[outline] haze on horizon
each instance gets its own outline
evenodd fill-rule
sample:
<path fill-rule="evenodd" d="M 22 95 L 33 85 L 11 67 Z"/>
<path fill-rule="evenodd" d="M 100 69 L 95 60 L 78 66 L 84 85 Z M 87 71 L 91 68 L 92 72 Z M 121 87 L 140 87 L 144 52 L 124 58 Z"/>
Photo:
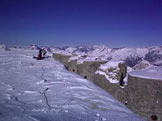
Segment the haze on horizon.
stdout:
<path fill-rule="evenodd" d="M 25 45 L 36 44 L 40 45 L 53 46 L 62 46 L 69 45 L 67 46 L 87 45 L 89 46 L 97 44 L 101 44 L 106 45 L 109 47 L 141 47 L 158 45 L 162 45 L 162 0 L 100 0 L 0 0 L 0 44 L 24 46 Z"/>

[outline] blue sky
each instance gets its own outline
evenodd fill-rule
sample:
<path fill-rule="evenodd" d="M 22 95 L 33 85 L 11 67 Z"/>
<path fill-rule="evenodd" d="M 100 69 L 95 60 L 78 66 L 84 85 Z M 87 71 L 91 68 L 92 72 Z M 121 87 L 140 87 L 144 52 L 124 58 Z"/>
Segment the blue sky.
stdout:
<path fill-rule="evenodd" d="M 33 44 L 53 46 L 61 46 L 68 45 L 72 46 L 81 45 L 87 45 L 102 44 L 106 45 L 110 47 L 142 47 L 156 45 L 162 45 L 162 0 L 0 0 L 0 43 L 8 45 L 16 45 L 21 46 Z"/>

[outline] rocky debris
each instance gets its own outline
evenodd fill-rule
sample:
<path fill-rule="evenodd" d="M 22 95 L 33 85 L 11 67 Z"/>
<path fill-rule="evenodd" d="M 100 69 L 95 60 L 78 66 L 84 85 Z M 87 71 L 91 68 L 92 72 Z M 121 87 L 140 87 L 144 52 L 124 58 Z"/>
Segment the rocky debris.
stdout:
<path fill-rule="evenodd" d="M 111 82 L 113 82 L 113 81 L 113 80 L 117 80 L 118 81 L 114 81 L 114 82 L 120 83 L 118 82 L 123 81 L 124 77 L 125 78 L 127 74 L 127 67 L 125 63 L 126 62 L 118 61 L 114 61 L 116 62 L 109 61 L 111 62 L 106 62 L 108 63 L 101 65 L 98 70 L 99 71 L 103 72 L 107 75 L 104 75 L 108 78 L 105 78 Z"/>

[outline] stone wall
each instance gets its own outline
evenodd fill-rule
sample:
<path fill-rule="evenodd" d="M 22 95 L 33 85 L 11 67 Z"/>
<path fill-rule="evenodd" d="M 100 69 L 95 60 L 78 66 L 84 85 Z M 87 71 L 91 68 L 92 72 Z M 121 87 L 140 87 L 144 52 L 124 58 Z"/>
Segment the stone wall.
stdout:
<path fill-rule="evenodd" d="M 148 121 L 154 121 L 156 120 L 152 120 L 151 115 L 154 119 L 159 118 L 155 121 L 162 121 L 162 80 L 152 80 L 134 77 L 130 75 L 128 77 L 128 85 L 121 89 L 119 84 L 114 84 L 109 82 L 103 75 L 95 74 L 96 71 L 100 65 L 105 63 L 107 62 L 96 62 L 98 61 L 91 62 L 85 61 L 85 62 L 81 64 L 77 64 L 77 61 L 75 60 L 68 62 L 69 56 L 62 55 L 58 54 L 53 54 L 53 57 L 63 63 L 69 71 L 75 72 L 82 76 L 82 77 L 92 81 L 97 85 L 107 91 L 115 98 L 119 101 L 124 104 L 134 112 L 138 114 Z M 123 72 L 121 73 L 126 73 L 126 70 L 123 65 L 119 65 L 121 69 Z"/>
<path fill-rule="evenodd" d="M 109 82 L 105 77 L 105 76 L 97 74 L 95 76 L 94 82 L 93 80 L 94 83 L 110 93 L 112 96 L 122 103 L 125 104 L 127 100 L 126 98 L 127 96 L 127 88 L 120 88 L 120 85 L 118 84 L 114 84 Z"/>
<path fill-rule="evenodd" d="M 68 70 L 74 72 L 78 73 L 79 75 L 86 79 L 93 81 L 95 76 L 95 73 L 98 68 L 100 65 L 101 64 L 106 63 L 104 62 L 99 62 L 93 61 L 95 62 L 85 61 L 81 64 L 77 64 L 77 60 L 73 60 L 69 62 L 68 61 L 67 68 Z"/>
<path fill-rule="evenodd" d="M 152 121 L 151 116 L 157 116 L 158 120 L 156 121 L 162 121 L 162 80 L 147 79 L 143 78 L 136 77 L 129 75 L 128 78 L 128 94 L 127 98 L 128 102 L 127 106 L 136 113 L 140 114 L 141 116 L 146 118 L 148 121 Z"/>
<path fill-rule="evenodd" d="M 56 53 L 54 54 L 53 55 L 54 58 L 62 63 L 67 67 L 68 61 L 70 57 L 70 55 L 67 55 L 57 54 Z"/>

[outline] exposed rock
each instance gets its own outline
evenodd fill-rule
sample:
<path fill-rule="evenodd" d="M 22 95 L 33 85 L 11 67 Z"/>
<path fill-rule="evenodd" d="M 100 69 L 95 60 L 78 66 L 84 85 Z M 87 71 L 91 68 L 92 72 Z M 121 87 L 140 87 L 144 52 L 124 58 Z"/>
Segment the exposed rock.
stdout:
<path fill-rule="evenodd" d="M 150 66 L 150 63 L 148 61 L 144 60 L 143 59 L 140 63 L 136 64 L 133 68 L 135 70 L 141 70 L 145 69 Z"/>
<path fill-rule="evenodd" d="M 69 55 L 55 54 L 53 54 L 53 57 L 57 60 L 61 62 L 67 67 L 68 63 L 68 61 L 70 57 Z"/>
<path fill-rule="evenodd" d="M 85 78 L 86 78 L 92 81 L 94 80 L 94 77 L 95 73 L 100 65 L 105 63 L 107 62 L 101 61 L 95 61 L 93 62 L 89 61 L 84 61 L 82 64 L 78 64 L 77 67 L 77 73 L 84 77 Z"/>
<path fill-rule="evenodd" d="M 128 66 L 133 67 L 138 63 L 140 63 L 138 62 L 142 60 L 143 59 L 137 56 L 129 56 L 131 57 L 127 57 L 125 61 Z"/>
<path fill-rule="evenodd" d="M 148 61 L 152 64 L 157 66 L 161 66 L 162 64 L 162 60 L 161 62 L 162 58 L 162 47 L 158 49 L 151 49 L 148 54 L 147 53 L 144 59 Z"/>
<path fill-rule="evenodd" d="M 120 82 L 126 77 L 127 71 L 127 67 L 125 63 L 126 62 L 120 61 L 114 61 L 116 62 L 111 61 L 109 62 L 108 62 L 105 64 L 101 65 L 99 69 L 98 70 L 102 72 L 100 73 L 104 72 L 106 74 L 104 74 L 107 80 L 109 80 L 109 82 L 114 83 L 119 83 L 123 85 L 124 82 Z"/>
<path fill-rule="evenodd" d="M 97 85 L 105 90 L 118 100 L 122 103 L 125 104 L 125 102 L 127 99 L 127 88 L 119 88 L 121 87 L 117 84 L 111 83 L 105 78 L 105 76 L 97 74 L 95 74 L 95 80 L 93 82 Z"/>

